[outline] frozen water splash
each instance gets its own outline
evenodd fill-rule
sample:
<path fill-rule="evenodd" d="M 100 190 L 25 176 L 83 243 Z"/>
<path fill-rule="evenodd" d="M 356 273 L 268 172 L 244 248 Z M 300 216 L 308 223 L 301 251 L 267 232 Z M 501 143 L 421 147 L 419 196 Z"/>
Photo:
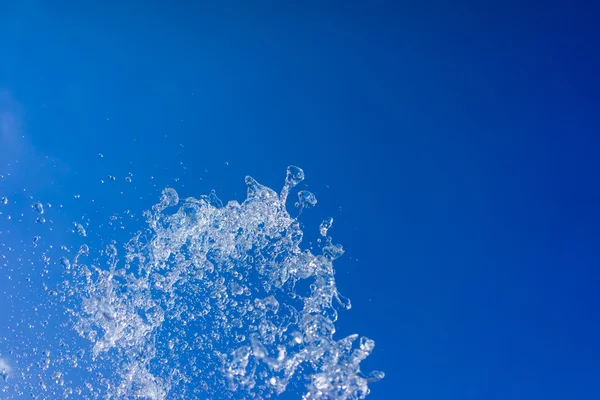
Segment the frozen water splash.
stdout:
<path fill-rule="evenodd" d="M 70 265 L 61 259 L 63 267 L 71 269 L 75 283 L 68 289 L 79 296 L 81 307 L 72 309 L 76 331 L 92 343 L 93 364 L 107 366 L 93 386 L 102 388 L 108 398 L 176 399 L 181 398 L 270 398 L 287 391 L 303 393 L 303 399 L 363 399 L 369 392 L 368 384 L 383 377 L 381 371 L 364 375 L 359 364 L 373 351 L 374 341 L 354 334 L 340 339 L 334 338 L 338 307 L 351 307 L 337 291 L 332 261 L 343 253 L 341 246 L 332 244 L 330 237 L 319 255 L 301 248 L 303 233 L 297 220 L 287 213 L 285 203 L 289 190 L 305 178 L 299 167 L 290 167 L 281 195 L 250 178 L 246 177 L 247 197 L 241 204 L 232 200 L 224 206 L 215 194 L 181 200 L 173 188 L 164 189 L 159 203 L 146 213 L 147 229 L 139 232 L 126 244 L 122 255 L 112 243 L 106 248 L 107 268 L 82 264 L 90 248 L 82 247 Z M 303 208 L 317 203 L 313 193 L 300 192 L 299 203 Z M 331 226 L 330 222 L 320 227 L 322 235 Z"/>

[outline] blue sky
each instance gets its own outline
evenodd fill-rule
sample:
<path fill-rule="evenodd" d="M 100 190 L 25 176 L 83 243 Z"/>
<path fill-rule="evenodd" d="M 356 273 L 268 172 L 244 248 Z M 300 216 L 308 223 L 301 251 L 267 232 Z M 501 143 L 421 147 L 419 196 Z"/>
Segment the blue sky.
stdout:
<path fill-rule="evenodd" d="M 386 379 L 373 385 L 370 399 L 596 399 L 600 393 L 600 321 L 598 317 L 600 192 L 598 188 L 599 68 L 597 10 L 573 5 L 481 5 L 473 8 L 432 5 L 418 7 L 397 2 L 221 3 L 118 3 L 39 2 L 2 2 L 0 6 L 0 175 L 10 173 L 0 188 L 11 196 L 26 187 L 32 196 L 63 203 L 70 214 L 99 220 L 117 211 L 148 209 L 164 186 L 174 186 L 185 198 L 215 191 L 223 199 L 243 199 L 245 174 L 275 188 L 282 186 L 286 167 L 292 163 L 305 169 L 307 188 L 316 194 L 320 205 L 303 216 L 306 228 L 315 230 L 323 217 L 334 216 L 333 236 L 347 251 L 337 266 L 338 287 L 353 301 L 353 309 L 340 315 L 339 334 L 358 332 L 374 339 L 377 347 L 364 367 L 386 371 Z M 14 248 L 20 234 L 12 227 L 12 235 L 1 238 Z M 110 174 L 120 178 L 112 187 L 99 183 Z M 122 180 L 132 172 L 135 192 Z"/>

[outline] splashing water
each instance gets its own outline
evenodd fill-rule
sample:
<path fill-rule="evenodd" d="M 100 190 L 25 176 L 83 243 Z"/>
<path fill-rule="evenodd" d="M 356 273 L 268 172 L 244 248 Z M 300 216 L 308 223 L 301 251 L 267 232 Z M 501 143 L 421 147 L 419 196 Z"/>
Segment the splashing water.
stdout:
<path fill-rule="evenodd" d="M 319 255 L 301 248 L 303 233 L 297 220 L 288 214 L 285 203 L 291 189 L 304 179 L 303 170 L 289 166 L 285 183 L 280 195 L 247 176 L 247 199 L 241 203 L 230 201 L 225 206 L 215 194 L 181 200 L 173 188 L 164 189 L 158 204 L 145 214 L 147 229 L 137 232 L 120 250 L 114 242 L 98 250 L 107 262 L 107 268 L 84 263 L 92 250 L 84 244 L 70 261 L 63 256 L 59 261 L 71 280 L 61 288 L 63 298 L 70 299 L 67 308 L 76 332 L 89 343 L 91 351 L 66 352 L 60 356 L 62 364 L 94 372 L 94 378 L 86 378 L 87 395 L 80 389 L 74 393 L 81 397 L 123 399 L 251 398 L 260 399 L 275 397 L 284 393 L 302 393 L 302 399 L 363 399 L 369 392 L 368 384 L 384 377 L 378 370 L 367 376 L 360 371 L 360 363 L 373 351 L 374 341 L 354 334 L 340 339 L 334 338 L 339 308 L 350 308 L 350 302 L 338 293 L 334 276 L 333 261 L 343 253 L 342 247 L 332 243 L 329 236 Z M 300 191 L 298 205 L 302 208 L 314 206 L 317 198 L 310 192 Z M 63 372 L 57 371 L 50 377 L 60 386 L 66 385 Z M 324 237 L 333 221 L 328 219 L 318 228 Z M 73 394 L 73 389 L 67 388 L 64 393 Z"/>

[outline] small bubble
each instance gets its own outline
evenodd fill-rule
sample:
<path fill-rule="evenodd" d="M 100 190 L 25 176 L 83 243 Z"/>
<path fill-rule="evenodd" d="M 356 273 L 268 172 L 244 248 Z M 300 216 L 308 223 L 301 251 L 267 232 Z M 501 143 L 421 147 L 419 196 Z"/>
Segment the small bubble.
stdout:
<path fill-rule="evenodd" d="M 36 222 L 40 224 L 44 224 L 46 221 L 44 217 L 38 217 L 36 220 Z"/>
<path fill-rule="evenodd" d="M 79 194 L 77 194 L 73 196 L 75 197 L 73 198 L 79 199 L 81 196 Z"/>
<path fill-rule="evenodd" d="M 101 158 L 105 157 L 104 156 L 102 153 L 98 153 L 98 157 Z"/>
<path fill-rule="evenodd" d="M 116 177 L 111 175 L 110 176 L 109 174 L 108 179 L 112 181 L 116 181 Z"/>
<path fill-rule="evenodd" d="M 8 199 L 7 197 L 4 197 L 0 198 L 0 204 L 5 205 L 9 204 L 8 203 Z"/>
<path fill-rule="evenodd" d="M 131 183 L 132 181 L 131 177 L 129 176 L 128 175 L 125 179 L 125 180 L 127 183 Z"/>

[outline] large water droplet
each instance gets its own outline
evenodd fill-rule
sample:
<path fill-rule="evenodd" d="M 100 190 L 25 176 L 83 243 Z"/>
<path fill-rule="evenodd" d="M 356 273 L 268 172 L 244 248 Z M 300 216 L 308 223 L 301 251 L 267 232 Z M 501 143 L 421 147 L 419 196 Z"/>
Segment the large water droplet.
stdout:
<path fill-rule="evenodd" d="M 294 187 L 304 180 L 305 177 L 304 172 L 302 169 L 296 166 L 291 165 L 287 169 L 286 179 L 285 181 L 286 185 L 290 187 L 290 188 Z"/>
<path fill-rule="evenodd" d="M 333 223 L 333 219 L 334 218 L 330 217 L 322 221 L 319 228 L 320 235 L 325 237 L 327 235 L 328 231 L 331 227 Z"/>
<path fill-rule="evenodd" d="M 317 200 L 314 194 L 308 191 L 304 190 L 303 190 L 299 192 L 298 193 L 298 206 L 304 208 L 309 208 L 314 206 L 317 204 Z"/>
<path fill-rule="evenodd" d="M 368 381 L 373 382 L 379 381 L 385 377 L 385 373 L 381 371 L 372 371 L 367 379 Z"/>

